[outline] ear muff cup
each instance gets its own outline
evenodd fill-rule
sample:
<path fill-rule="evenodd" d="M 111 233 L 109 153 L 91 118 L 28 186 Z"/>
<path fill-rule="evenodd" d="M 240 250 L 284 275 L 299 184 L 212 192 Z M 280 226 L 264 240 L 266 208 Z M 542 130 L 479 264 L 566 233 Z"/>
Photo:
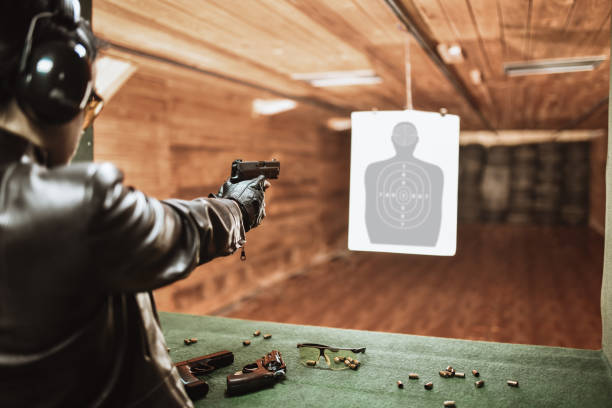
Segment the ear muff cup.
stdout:
<path fill-rule="evenodd" d="M 16 99 L 22 110 L 32 119 L 37 122 L 56 125 L 65 123 L 73 119 L 81 111 L 84 100 L 90 96 L 92 75 L 91 67 L 85 48 L 80 44 L 52 41 L 34 47 L 23 71 L 19 75 L 16 82 Z"/>

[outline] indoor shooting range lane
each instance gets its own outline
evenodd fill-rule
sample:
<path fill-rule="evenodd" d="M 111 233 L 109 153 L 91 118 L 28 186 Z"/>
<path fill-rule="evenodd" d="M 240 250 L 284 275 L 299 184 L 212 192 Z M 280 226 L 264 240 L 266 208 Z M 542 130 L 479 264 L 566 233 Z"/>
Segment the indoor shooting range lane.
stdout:
<path fill-rule="evenodd" d="M 222 350 L 232 351 L 236 357 L 233 364 L 203 377 L 211 387 L 205 398 L 196 402 L 196 407 L 280 406 L 284 407 L 325 406 L 343 407 L 366 406 L 376 407 L 393 406 L 441 407 L 446 400 L 455 400 L 458 407 L 604 407 L 612 401 L 612 374 L 601 351 L 494 343 L 295 325 L 168 313 L 161 313 L 161 322 L 172 360 L 176 362 Z M 287 378 L 273 388 L 237 397 L 225 397 L 225 378 L 273 349 L 280 351 L 287 366 Z M 342 347 L 367 347 L 359 371 L 348 370 L 336 371 L 301 366 L 296 346 L 299 342 L 313 342 Z M 449 365 L 466 374 L 466 378 L 441 378 L 438 373 Z M 477 369 L 485 383 L 483 388 L 475 388 L 471 369 Z M 252 336 L 254 329 L 273 335 L 269 340 Z M 183 338 L 198 337 L 198 343 L 189 346 L 183 345 Z M 519 388 L 508 387 L 506 380 L 518 380 Z M 407 375 L 412 372 L 420 374 L 419 380 L 409 380 Z M 435 386 L 428 392 L 422 385 L 432 380 Z M 250 347 L 241 345 L 244 339 L 252 340 Z M 403 390 L 397 387 L 397 379 L 405 383 Z"/>
<path fill-rule="evenodd" d="M 459 224 L 457 254 L 453 257 L 442 257 L 356 252 L 313 267 L 301 274 L 282 281 L 221 312 L 226 317 L 253 320 L 270 320 L 285 323 L 412 334 L 438 337 L 591 349 L 601 349 L 601 324 L 600 303 L 603 260 L 603 237 L 587 228 L 489 224 Z"/>

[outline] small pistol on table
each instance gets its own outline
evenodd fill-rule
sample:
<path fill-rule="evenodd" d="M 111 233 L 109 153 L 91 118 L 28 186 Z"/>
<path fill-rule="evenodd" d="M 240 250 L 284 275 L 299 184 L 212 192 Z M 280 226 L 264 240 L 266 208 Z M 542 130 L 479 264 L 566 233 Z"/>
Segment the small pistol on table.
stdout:
<path fill-rule="evenodd" d="M 175 364 L 177 368 L 186 391 L 191 399 L 198 399 L 203 397 L 207 394 L 209 387 L 205 381 L 199 379 L 194 375 L 200 375 L 207 374 L 219 368 L 227 366 L 233 363 L 234 359 L 233 353 L 229 351 L 224 350 L 222 351 L 180 362 Z"/>
<path fill-rule="evenodd" d="M 273 386 L 278 381 L 284 379 L 286 372 L 286 366 L 279 351 L 274 350 L 252 363 L 247 365 L 240 371 L 234 374 L 227 376 L 227 391 L 228 395 L 236 395 L 250 392 Z"/>

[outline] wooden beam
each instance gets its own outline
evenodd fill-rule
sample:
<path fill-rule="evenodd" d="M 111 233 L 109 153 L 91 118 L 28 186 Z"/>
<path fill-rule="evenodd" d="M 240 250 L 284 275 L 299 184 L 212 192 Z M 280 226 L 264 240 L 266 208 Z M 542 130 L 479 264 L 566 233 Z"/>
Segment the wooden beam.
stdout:
<path fill-rule="evenodd" d="M 483 114 L 475 98 L 470 92 L 468 88 L 458 75 L 451 70 L 442 60 L 436 51 L 433 41 L 425 36 L 423 33 L 412 20 L 410 16 L 406 11 L 404 5 L 394 0 L 384 0 L 400 21 L 413 36 L 426 53 L 443 74 L 451 83 L 459 93 L 463 97 L 478 116 L 485 127 L 493 132 L 495 130 L 487 118 Z"/>
<path fill-rule="evenodd" d="M 568 142 L 585 141 L 605 136 L 606 132 L 604 129 L 596 129 L 558 130 L 541 130 L 498 130 L 497 132 L 485 131 L 461 131 L 460 136 L 460 144 L 464 145 L 471 144 L 481 144 L 485 146 L 502 145 L 513 145 L 535 143 L 558 142 Z"/>

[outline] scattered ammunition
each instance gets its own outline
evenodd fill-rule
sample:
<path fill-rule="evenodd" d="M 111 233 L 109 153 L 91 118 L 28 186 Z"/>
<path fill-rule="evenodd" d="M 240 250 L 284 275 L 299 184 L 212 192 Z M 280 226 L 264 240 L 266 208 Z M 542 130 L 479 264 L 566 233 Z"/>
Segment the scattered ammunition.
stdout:
<path fill-rule="evenodd" d="M 441 377 L 448 378 L 452 377 L 452 373 L 448 371 L 442 370 L 444 371 L 439 371 L 439 374 Z"/>
<path fill-rule="evenodd" d="M 334 361 L 335 363 L 339 363 L 343 361 L 344 361 L 344 359 L 338 356 L 336 356 L 335 358 L 334 356 Z"/>
<path fill-rule="evenodd" d="M 251 343 L 251 341 L 249 340 L 244 340 L 243 343 L 244 346 L 249 346 Z"/>
<path fill-rule="evenodd" d="M 419 375 L 415 373 L 409 373 L 409 379 L 419 379 Z"/>
<path fill-rule="evenodd" d="M 397 384 L 398 388 L 403 388 L 404 386 L 403 382 L 399 380 L 398 379 Z"/>
<path fill-rule="evenodd" d="M 451 366 L 447 366 L 446 371 L 451 372 L 453 371 L 453 367 Z"/>
<path fill-rule="evenodd" d="M 347 358 L 345 361 L 344 359 L 344 363 L 347 367 L 348 366 L 351 364 L 349 360 Z"/>
<path fill-rule="evenodd" d="M 261 331 L 259 330 L 255 330 L 257 331 L 253 332 L 253 336 L 258 337 L 261 333 Z"/>
<path fill-rule="evenodd" d="M 433 387 L 433 383 L 431 382 L 426 382 L 428 383 L 424 384 L 424 388 L 427 390 L 431 390 Z"/>
<path fill-rule="evenodd" d="M 196 343 L 197 343 L 198 339 L 196 338 L 191 338 L 190 340 L 191 344 Z"/>
<path fill-rule="evenodd" d="M 359 360 L 355 359 L 353 359 L 352 362 L 357 365 L 361 365 L 360 364 Z"/>
<path fill-rule="evenodd" d="M 317 362 L 313 360 L 307 360 L 306 363 L 309 366 L 315 366 Z"/>
<path fill-rule="evenodd" d="M 484 380 L 479 380 L 475 382 L 475 386 L 478 388 L 482 388 L 484 385 Z"/>
<path fill-rule="evenodd" d="M 456 372 L 455 375 L 455 377 L 461 378 L 465 378 L 465 373 L 461 372 Z"/>
<path fill-rule="evenodd" d="M 444 407 L 456 407 L 455 401 L 445 401 L 444 403 Z"/>
<path fill-rule="evenodd" d="M 356 370 L 358 367 L 359 366 L 353 363 L 352 362 L 349 366 L 351 369 Z"/>
<path fill-rule="evenodd" d="M 351 357 L 350 357 L 346 357 L 345 360 L 351 362 L 352 364 L 353 360 Z"/>
<path fill-rule="evenodd" d="M 477 371 L 479 370 L 474 369 L 473 368 L 472 373 L 475 377 L 479 377 L 480 375 L 481 374 Z"/>
<path fill-rule="evenodd" d="M 508 380 L 507 383 L 509 386 L 514 387 L 519 387 L 519 385 L 518 381 L 512 380 Z"/>
<path fill-rule="evenodd" d="M 184 339 L 184 344 L 186 345 L 190 345 L 192 343 L 190 339 L 189 338 L 185 338 L 187 339 Z"/>
<path fill-rule="evenodd" d="M 265 339 L 269 339 L 273 336 L 270 334 L 264 334 L 263 337 Z"/>

